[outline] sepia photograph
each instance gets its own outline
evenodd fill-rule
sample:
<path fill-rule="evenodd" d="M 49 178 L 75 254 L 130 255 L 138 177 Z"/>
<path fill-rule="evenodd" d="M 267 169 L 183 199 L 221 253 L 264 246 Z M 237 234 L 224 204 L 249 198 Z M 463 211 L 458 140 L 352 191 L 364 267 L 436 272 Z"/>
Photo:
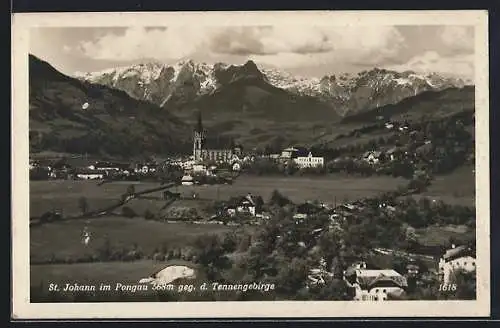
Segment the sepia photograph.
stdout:
<path fill-rule="evenodd" d="M 479 11 L 454 12 L 316 13 L 230 13 L 26 14 L 13 19 L 13 91 L 14 211 L 14 289 L 24 306 L 39 306 L 53 314 L 77 315 L 76 306 L 90 306 L 100 311 L 78 314 L 104 316 L 113 305 L 121 315 L 134 315 L 151 303 L 170 302 L 177 310 L 190 303 L 189 316 L 209 315 L 201 309 L 209 304 L 227 312 L 231 303 L 264 317 L 276 303 L 292 304 L 272 313 L 286 315 L 300 307 L 325 316 L 339 316 L 335 309 L 356 315 L 419 314 L 450 316 L 489 314 L 489 193 L 487 13 Z M 126 303 L 140 304 L 136 312 Z M 322 308 L 311 309 L 319 300 Z"/>

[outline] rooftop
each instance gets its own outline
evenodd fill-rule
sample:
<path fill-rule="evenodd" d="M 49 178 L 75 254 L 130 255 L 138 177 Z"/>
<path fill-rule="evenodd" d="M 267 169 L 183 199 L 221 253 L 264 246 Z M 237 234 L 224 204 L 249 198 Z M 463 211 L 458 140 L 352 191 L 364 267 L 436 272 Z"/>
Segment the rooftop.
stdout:
<path fill-rule="evenodd" d="M 456 258 L 458 258 L 464 256 L 475 256 L 475 252 L 471 247 L 464 245 L 456 247 L 447 250 L 443 256 L 444 261 L 450 261 Z"/>

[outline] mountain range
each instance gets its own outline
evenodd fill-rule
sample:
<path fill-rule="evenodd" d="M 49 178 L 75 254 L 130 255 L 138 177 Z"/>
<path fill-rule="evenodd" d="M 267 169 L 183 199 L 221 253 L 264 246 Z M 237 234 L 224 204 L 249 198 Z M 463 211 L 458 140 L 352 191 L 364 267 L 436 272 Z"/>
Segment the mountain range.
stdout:
<path fill-rule="evenodd" d="M 404 73 L 375 69 L 352 76 L 331 76 L 320 79 L 297 79 L 278 71 L 260 68 L 251 60 L 243 65 L 199 64 L 189 61 L 170 66 L 153 62 L 95 73 L 78 74 L 76 78 L 62 74 L 48 63 L 29 55 L 30 151 L 52 150 L 60 152 L 117 155 L 128 158 L 135 155 L 156 154 L 189 153 L 192 147 L 192 133 L 197 114 L 201 112 L 208 139 L 235 140 L 247 149 L 267 147 L 277 150 L 292 144 L 306 145 L 317 141 L 328 142 L 337 135 L 366 124 L 380 116 L 407 115 L 410 110 L 417 119 L 421 113 L 430 116 L 474 108 L 474 87 L 464 86 L 463 81 L 445 78 L 435 75 L 421 76 L 408 71 Z"/>
<path fill-rule="evenodd" d="M 389 104 L 394 104 L 406 98 L 428 91 L 440 91 L 451 87 L 460 88 L 471 83 L 457 78 L 445 77 L 435 73 L 429 74 L 420 74 L 410 71 L 400 72 L 376 68 L 354 74 L 326 75 L 319 78 L 298 77 L 281 70 L 260 67 L 251 60 L 242 65 L 228 65 L 220 62 L 212 65 L 187 60 L 171 65 L 154 62 L 150 62 L 96 72 L 75 73 L 75 77 L 81 80 L 101 84 L 122 90 L 134 98 L 152 102 L 160 106 L 175 110 L 184 109 L 187 105 L 216 92 L 228 85 L 241 80 L 252 80 L 252 84 L 258 83 L 260 89 L 269 90 L 274 88 L 286 91 L 286 95 L 295 99 L 313 98 L 318 102 L 317 106 L 329 107 L 340 116 L 347 116 Z M 249 103 L 231 105 L 245 107 L 255 105 L 254 100 Z M 231 108 L 236 111 L 240 108 Z"/>

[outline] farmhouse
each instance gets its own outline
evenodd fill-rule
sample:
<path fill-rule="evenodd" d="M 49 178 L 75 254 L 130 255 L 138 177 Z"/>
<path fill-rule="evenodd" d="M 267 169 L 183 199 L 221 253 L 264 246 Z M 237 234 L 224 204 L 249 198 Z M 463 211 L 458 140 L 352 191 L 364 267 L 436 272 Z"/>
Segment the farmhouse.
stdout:
<path fill-rule="evenodd" d="M 321 207 L 309 202 L 307 202 L 298 206 L 297 209 L 296 213 L 293 217 L 295 218 L 293 219 L 304 219 L 312 215 L 316 214 L 320 212 L 322 208 Z"/>
<path fill-rule="evenodd" d="M 298 149 L 293 147 L 289 147 L 289 148 L 284 149 L 279 157 L 282 159 L 287 160 L 295 158 L 297 155 Z"/>
<path fill-rule="evenodd" d="M 347 269 L 344 273 L 344 279 L 349 287 L 354 288 L 354 300 L 361 301 L 382 301 L 387 300 L 389 294 L 398 295 L 402 294 L 408 286 L 406 278 L 394 270 L 390 269 L 376 270 L 366 269 L 366 264 L 362 262 Z"/>
<path fill-rule="evenodd" d="M 418 275 L 419 271 L 419 266 L 414 263 L 409 263 L 406 267 L 407 271 L 407 275 L 410 277 L 414 277 Z"/>
<path fill-rule="evenodd" d="M 231 168 L 232 168 L 233 171 L 239 171 L 241 170 L 241 166 L 240 162 L 237 161 L 233 163 Z"/>
<path fill-rule="evenodd" d="M 155 163 L 146 163 L 142 164 L 136 164 L 134 168 L 134 172 L 137 173 L 144 174 L 153 173 L 157 171 L 158 165 Z"/>
<path fill-rule="evenodd" d="M 37 161 L 30 159 L 29 162 L 29 169 L 32 170 L 38 167 L 39 167 L 39 163 Z"/>
<path fill-rule="evenodd" d="M 393 147 L 386 151 L 386 157 L 387 157 L 391 160 L 389 161 L 394 161 L 396 158 L 398 152 L 398 148 L 397 147 Z"/>
<path fill-rule="evenodd" d="M 122 166 L 119 164 L 112 163 L 108 162 L 95 162 L 95 163 L 88 166 L 88 169 L 92 170 L 103 171 L 120 171 L 120 170 Z"/>
<path fill-rule="evenodd" d="M 207 169 L 206 165 L 202 164 L 194 164 L 192 167 L 193 174 L 194 173 L 207 173 Z"/>
<path fill-rule="evenodd" d="M 181 180 L 181 184 L 183 185 L 187 185 L 188 186 L 193 185 L 194 181 L 193 177 L 189 175 L 184 175 Z"/>
<path fill-rule="evenodd" d="M 380 160 L 380 159 L 382 152 L 380 151 L 368 151 L 370 152 L 366 152 L 363 156 L 363 159 L 367 162 L 371 164 L 377 164 Z"/>
<path fill-rule="evenodd" d="M 463 270 L 467 272 L 471 272 L 476 270 L 476 259 L 475 250 L 471 247 L 463 245 L 456 247 L 452 244 L 452 248 L 447 250 L 440 259 L 439 264 L 439 273 L 440 277 L 444 283 L 448 283 L 452 274 L 455 270 Z"/>
<path fill-rule="evenodd" d="M 249 194 L 245 196 L 235 197 L 230 199 L 226 207 L 226 211 L 229 216 L 233 216 L 237 214 L 245 214 L 253 216 L 256 216 L 257 213 L 261 213 L 261 203 L 258 199 L 258 197 L 254 197 L 253 195 Z"/>

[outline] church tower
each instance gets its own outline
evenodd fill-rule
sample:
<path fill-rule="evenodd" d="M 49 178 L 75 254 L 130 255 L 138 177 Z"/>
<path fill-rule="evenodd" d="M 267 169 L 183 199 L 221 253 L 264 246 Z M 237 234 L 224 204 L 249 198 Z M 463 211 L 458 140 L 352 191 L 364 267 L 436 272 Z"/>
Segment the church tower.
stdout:
<path fill-rule="evenodd" d="M 205 138 L 205 134 L 203 130 L 201 111 L 199 111 L 198 114 L 198 119 L 196 127 L 194 131 L 193 146 L 193 156 L 195 161 L 197 162 L 202 160 L 202 150 L 204 138 Z"/>

